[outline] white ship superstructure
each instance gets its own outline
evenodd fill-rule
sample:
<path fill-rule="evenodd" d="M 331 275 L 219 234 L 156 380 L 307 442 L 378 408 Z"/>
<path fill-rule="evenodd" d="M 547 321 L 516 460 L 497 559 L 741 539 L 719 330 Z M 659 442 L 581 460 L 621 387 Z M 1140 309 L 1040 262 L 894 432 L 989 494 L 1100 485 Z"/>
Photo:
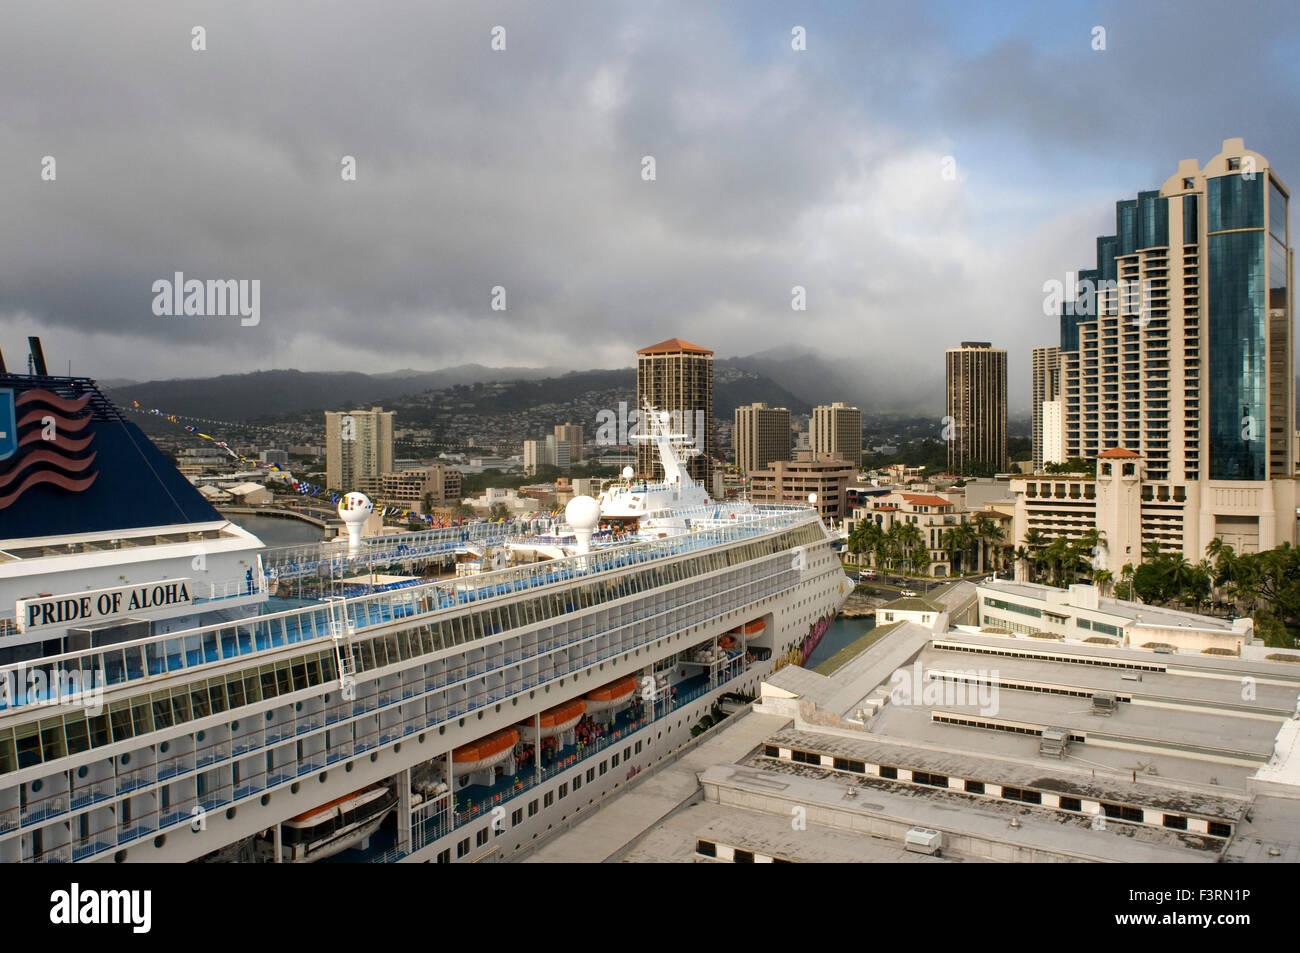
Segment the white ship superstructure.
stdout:
<path fill-rule="evenodd" d="M 0 509 L 0 615 L 13 611 L 0 638 L 4 694 L 0 701 L 0 860 L 15 862 L 247 860 L 468 861 L 520 857 L 570 818 L 692 740 L 691 730 L 727 695 L 756 695 L 760 679 L 835 613 L 850 589 L 826 529 L 809 507 L 725 506 L 705 497 L 654 503 L 646 518 L 665 521 L 620 534 L 599 528 L 630 488 L 622 488 L 560 530 L 555 559 L 507 546 L 518 528 L 492 523 L 366 540 L 350 554 L 344 542 L 257 552 L 252 537 L 219 518 L 179 525 L 38 537 L 26 523 L 21 547 L 7 539 Z M 90 624 L 54 622 L 55 614 L 18 617 L 32 599 L 110 611 Z M 505 567 L 468 575 L 442 575 L 456 554 L 508 555 Z M 174 593 L 182 582 L 189 602 L 128 612 L 132 591 Z M 72 379 L 47 378 L 40 385 L 58 395 L 74 390 Z M 24 389 L 29 379 L 7 375 L 0 386 Z M 95 439 L 107 445 L 115 430 L 103 426 Z"/>

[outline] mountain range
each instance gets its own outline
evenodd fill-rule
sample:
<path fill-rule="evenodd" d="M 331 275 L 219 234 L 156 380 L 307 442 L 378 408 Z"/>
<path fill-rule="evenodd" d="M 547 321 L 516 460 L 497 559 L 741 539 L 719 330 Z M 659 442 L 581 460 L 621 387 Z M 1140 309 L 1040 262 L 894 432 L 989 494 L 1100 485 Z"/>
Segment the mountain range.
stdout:
<path fill-rule="evenodd" d="M 121 381 L 104 382 L 107 390 L 116 402 L 138 401 L 144 408 L 156 407 L 170 413 L 237 422 L 319 410 L 353 408 L 475 384 L 511 382 L 509 387 L 495 388 L 487 401 L 475 401 L 479 412 L 509 413 L 537 405 L 576 399 L 591 391 L 625 390 L 630 401 L 635 393 L 636 369 L 566 371 L 559 368 L 489 367 L 475 363 L 428 371 L 406 369 L 376 374 L 347 371 L 275 370 L 207 378 L 139 382 Z M 826 357 L 812 350 L 782 349 L 715 361 L 714 414 L 721 419 L 729 419 L 737 406 L 757 401 L 788 408 L 795 414 L 810 414 L 813 405 L 841 400 L 860 407 L 869 414 L 936 412 L 942 401 L 942 369 L 934 380 L 916 379 L 906 388 L 878 384 L 871 368 L 847 359 Z"/>

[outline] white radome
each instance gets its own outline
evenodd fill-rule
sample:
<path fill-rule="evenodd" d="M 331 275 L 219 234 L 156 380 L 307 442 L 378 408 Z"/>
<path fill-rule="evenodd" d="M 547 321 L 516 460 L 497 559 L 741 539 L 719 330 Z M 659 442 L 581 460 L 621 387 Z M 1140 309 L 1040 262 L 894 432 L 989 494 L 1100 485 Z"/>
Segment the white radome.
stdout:
<path fill-rule="evenodd" d="M 369 498 L 360 492 L 349 492 L 340 500 L 337 508 L 339 516 L 345 523 L 364 522 L 369 516 L 373 510 L 373 504 Z"/>
<path fill-rule="evenodd" d="M 634 474 L 634 470 L 631 466 L 627 466 L 622 470 L 622 475 L 625 480 L 631 480 Z"/>
<path fill-rule="evenodd" d="M 565 521 L 576 530 L 593 530 L 599 525 L 601 514 L 599 502 L 590 496 L 582 495 L 573 498 L 567 505 L 565 511 Z"/>

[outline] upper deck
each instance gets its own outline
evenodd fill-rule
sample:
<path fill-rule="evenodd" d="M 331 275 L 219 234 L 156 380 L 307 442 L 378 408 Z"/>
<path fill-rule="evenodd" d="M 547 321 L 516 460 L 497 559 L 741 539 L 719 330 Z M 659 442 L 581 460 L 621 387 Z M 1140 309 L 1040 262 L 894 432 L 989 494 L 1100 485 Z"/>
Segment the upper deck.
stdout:
<path fill-rule="evenodd" d="M 67 653 L 0 667 L 0 711 L 60 703 L 62 689 L 66 701 L 75 701 L 59 672 L 79 672 L 82 687 L 95 680 L 107 687 L 188 671 L 300 643 L 329 640 L 337 632 L 353 633 L 409 619 L 462 608 L 467 611 L 493 601 L 605 573 L 630 570 L 685 555 L 727 548 L 803 524 L 820 524 L 815 512 L 807 507 L 757 506 L 752 517 L 709 522 L 709 526 L 682 535 L 597 549 L 588 554 L 510 568 L 447 581 L 423 583 L 352 598 L 324 600 L 247 619 Z M 404 546 L 413 559 L 415 550 L 447 545 L 455 531 L 410 534 L 415 545 L 390 541 L 390 549 L 375 547 L 351 560 L 335 555 L 348 570 L 360 571 Z M 299 547 L 303 560 L 324 557 L 324 547 Z M 33 684 L 34 669 L 45 675 Z M 271 569 L 296 562 L 274 562 Z"/>

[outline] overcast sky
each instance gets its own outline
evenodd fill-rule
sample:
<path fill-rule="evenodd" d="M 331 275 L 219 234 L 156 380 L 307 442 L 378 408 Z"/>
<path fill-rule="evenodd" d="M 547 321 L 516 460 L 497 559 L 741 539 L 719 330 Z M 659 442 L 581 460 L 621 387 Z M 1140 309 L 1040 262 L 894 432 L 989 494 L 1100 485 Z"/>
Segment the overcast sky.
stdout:
<path fill-rule="evenodd" d="M 6 2 L 0 18 L 0 345 L 11 365 L 21 364 L 25 334 L 41 333 L 52 368 L 103 378 L 151 379 L 275 368 L 383 370 L 481 364 L 628 367 L 634 349 L 676 334 L 730 357 L 795 343 L 861 359 L 867 374 L 907 374 L 941 365 L 944 347 L 982 339 L 1010 349 L 1012 403 L 1027 403 L 1030 346 L 1057 340 L 1056 320 L 1043 316 L 1043 282 L 1092 265 L 1095 236 L 1113 232 L 1114 201 L 1160 185 L 1186 156 L 1205 162 L 1235 135 L 1268 158 L 1293 190 L 1300 178 L 1300 18 L 1293 0 L 1274 3 L 878 3 L 383 2 Z M 180 271 L 188 278 L 260 279 L 260 324 L 243 328 L 238 318 L 155 316 L 153 284 Z M 807 311 L 791 311 L 791 288 L 806 287 Z M 356 181 L 342 180 L 342 157 L 356 157 Z M 506 311 L 492 310 L 493 287 L 506 288 Z M 793 27 L 804 27 L 807 50 L 792 50 Z M 643 179 L 643 156 L 655 157 L 655 181 Z M 55 158 L 55 181 L 42 179 L 44 156 Z M 495 26 L 504 27 L 505 51 L 491 49 Z M 205 30 L 206 51 L 193 50 L 195 26 Z M 1094 26 L 1105 27 L 1105 50 L 1094 50 Z M 955 180 L 943 178 L 944 157 L 955 160 Z"/>

